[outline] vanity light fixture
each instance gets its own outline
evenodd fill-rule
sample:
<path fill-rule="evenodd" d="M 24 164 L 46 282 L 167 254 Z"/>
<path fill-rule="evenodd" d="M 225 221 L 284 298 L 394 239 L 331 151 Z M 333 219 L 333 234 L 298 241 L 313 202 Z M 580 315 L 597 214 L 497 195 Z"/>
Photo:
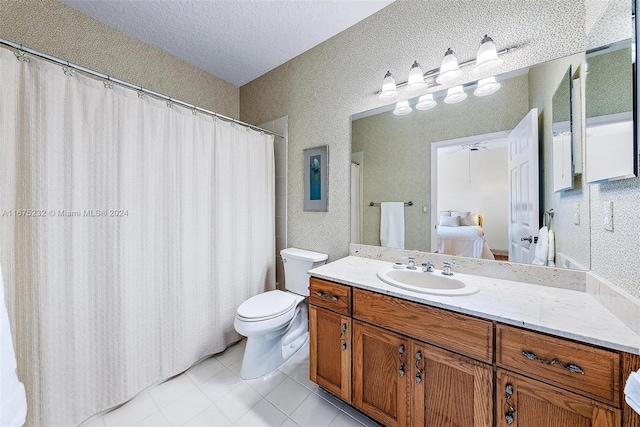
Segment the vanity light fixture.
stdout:
<path fill-rule="evenodd" d="M 458 78 L 463 74 L 459 67 L 458 61 L 452 49 L 448 48 L 443 59 L 441 63 L 440 70 L 438 77 L 436 78 L 436 82 L 440 84 L 444 84 L 452 81 Z"/>
<path fill-rule="evenodd" d="M 419 100 L 415 107 L 418 110 L 428 110 L 435 107 L 437 104 L 433 97 L 433 94 L 429 94 L 421 96 L 420 96 Z"/>
<path fill-rule="evenodd" d="M 409 104 L 408 100 L 402 100 L 404 101 L 399 101 L 396 105 L 396 107 L 393 112 L 393 114 L 399 116 L 406 115 L 412 112 L 413 111 L 410 105 Z"/>
<path fill-rule="evenodd" d="M 388 70 L 384 77 L 381 91 L 379 95 L 379 99 L 383 101 L 387 101 L 392 99 L 397 96 L 398 92 L 395 80 L 393 76 Z"/>
<path fill-rule="evenodd" d="M 481 97 L 490 95 L 496 92 L 501 88 L 501 84 L 497 82 L 495 77 L 490 77 L 488 78 L 482 79 L 478 81 L 477 87 L 473 92 L 475 96 Z"/>
<path fill-rule="evenodd" d="M 490 71 L 502 65 L 504 61 L 498 57 L 498 53 L 495 45 L 492 39 L 487 35 L 485 35 L 478 50 L 476 60 L 476 64 L 473 70 L 474 75 Z"/>
<path fill-rule="evenodd" d="M 409 74 L 407 85 L 407 90 L 414 90 L 421 89 L 427 86 L 427 84 L 424 79 L 424 72 L 419 64 L 416 59 L 411 67 Z"/>
<path fill-rule="evenodd" d="M 452 104 L 460 102 L 466 99 L 468 95 L 464 91 L 463 87 L 460 84 L 459 86 L 455 86 L 448 89 L 446 97 L 444 98 L 444 102 L 448 104 Z"/>

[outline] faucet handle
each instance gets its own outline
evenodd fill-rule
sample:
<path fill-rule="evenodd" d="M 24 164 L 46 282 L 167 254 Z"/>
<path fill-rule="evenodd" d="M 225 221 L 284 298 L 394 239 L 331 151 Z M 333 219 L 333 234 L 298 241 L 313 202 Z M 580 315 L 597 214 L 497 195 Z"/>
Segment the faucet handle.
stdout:
<path fill-rule="evenodd" d="M 444 261 L 443 264 L 445 267 L 454 267 L 458 266 L 457 264 L 452 261 Z"/>
<path fill-rule="evenodd" d="M 431 262 L 427 261 L 428 262 L 423 262 L 421 265 L 424 272 L 433 272 L 434 270 L 434 266 Z"/>

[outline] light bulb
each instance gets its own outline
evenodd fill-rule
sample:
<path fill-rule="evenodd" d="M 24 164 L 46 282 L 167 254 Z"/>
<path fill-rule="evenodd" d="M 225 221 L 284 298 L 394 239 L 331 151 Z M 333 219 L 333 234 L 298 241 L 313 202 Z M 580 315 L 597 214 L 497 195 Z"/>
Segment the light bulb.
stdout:
<path fill-rule="evenodd" d="M 408 79 L 407 88 L 408 90 L 412 90 L 421 89 L 427 86 L 426 82 L 424 80 L 424 73 L 418 62 L 414 61 L 413 65 L 411 67 Z"/>
<path fill-rule="evenodd" d="M 408 100 L 403 100 L 405 101 L 400 101 L 396 104 L 396 108 L 393 112 L 394 115 L 400 116 L 408 114 L 412 112 L 413 111 L 411 107 L 409 105 Z"/>
<path fill-rule="evenodd" d="M 446 97 L 444 98 L 444 102 L 448 104 L 452 104 L 460 102 L 466 99 L 468 95 L 464 91 L 463 87 L 460 84 L 459 86 L 455 86 L 448 89 Z"/>
<path fill-rule="evenodd" d="M 496 46 L 491 38 L 485 35 L 477 52 L 476 64 L 473 70 L 474 75 L 490 71 L 502 65 L 504 61 L 498 57 Z"/>
<path fill-rule="evenodd" d="M 385 74 L 381 91 L 379 95 L 379 100 L 385 101 L 393 99 L 398 93 L 395 80 L 392 75 L 390 71 Z"/>
<path fill-rule="evenodd" d="M 418 103 L 415 106 L 416 109 L 421 110 L 428 110 L 435 107 L 437 104 L 433 97 L 433 94 L 428 94 L 426 95 L 420 96 Z"/>
<path fill-rule="evenodd" d="M 482 79 L 478 81 L 477 87 L 474 91 L 474 95 L 480 97 L 491 95 L 499 90 L 501 86 L 501 84 L 497 82 L 495 77 L 490 77 L 488 78 Z"/>
<path fill-rule="evenodd" d="M 453 51 L 449 48 L 446 53 L 441 63 L 440 70 L 438 77 L 436 78 L 436 82 L 440 84 L 444 84 L 452 81 L 458 78 L 462 75 L 462 71 L 459 68 L 458 61 Z"/>

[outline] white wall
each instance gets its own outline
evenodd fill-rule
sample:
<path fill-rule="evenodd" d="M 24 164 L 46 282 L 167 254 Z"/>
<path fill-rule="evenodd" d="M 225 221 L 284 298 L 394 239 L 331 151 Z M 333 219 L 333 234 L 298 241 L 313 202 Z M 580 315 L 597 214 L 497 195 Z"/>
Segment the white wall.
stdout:
<path fill-rule="evenodd" d="M 471 152 L 464 150 L 444 153 L 439 149 L 438 158 L 438 181 L 437 210 L 459 210 L 482 214 L 484 218 L 483 227 L 487 243 L 492 250 L 508 250 L 508 180 L 507 147 L 492 147 L 488 145 L 489 150 L 482 149 Z M 469 154 L 471 158 L 471 168 L 469 174 Z"/>

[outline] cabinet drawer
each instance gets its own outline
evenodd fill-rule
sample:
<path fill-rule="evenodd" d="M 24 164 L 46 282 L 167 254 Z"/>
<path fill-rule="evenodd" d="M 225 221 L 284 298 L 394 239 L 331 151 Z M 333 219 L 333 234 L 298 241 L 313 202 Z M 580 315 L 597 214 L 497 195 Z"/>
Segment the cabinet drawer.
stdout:
<path fill-rule="evenodd" d="M 540 379 L 561 387 L 615 406 L 620 407 L 619 385 L 620 373 L 620 359 L 618 353 L 604 350 L 538 333 L 498 324 L 496 330 L 496 361 L 497 365 L 531 377 Z"/>
<path fill-rule="evenodd" d="M 351 287 L 311 277 L 310 280 L 310 304 L 326 308 L 333 311 L 350 316 L 351 314 Z"/>
<path fill-rule="evenodd" d="M 493 339 L 493 328 L 491 322 L 397 298 L 353 288 L 354 305 L 353 310 L 353 317 L 447 349 L 488 363 L 492 363 Z"/>

